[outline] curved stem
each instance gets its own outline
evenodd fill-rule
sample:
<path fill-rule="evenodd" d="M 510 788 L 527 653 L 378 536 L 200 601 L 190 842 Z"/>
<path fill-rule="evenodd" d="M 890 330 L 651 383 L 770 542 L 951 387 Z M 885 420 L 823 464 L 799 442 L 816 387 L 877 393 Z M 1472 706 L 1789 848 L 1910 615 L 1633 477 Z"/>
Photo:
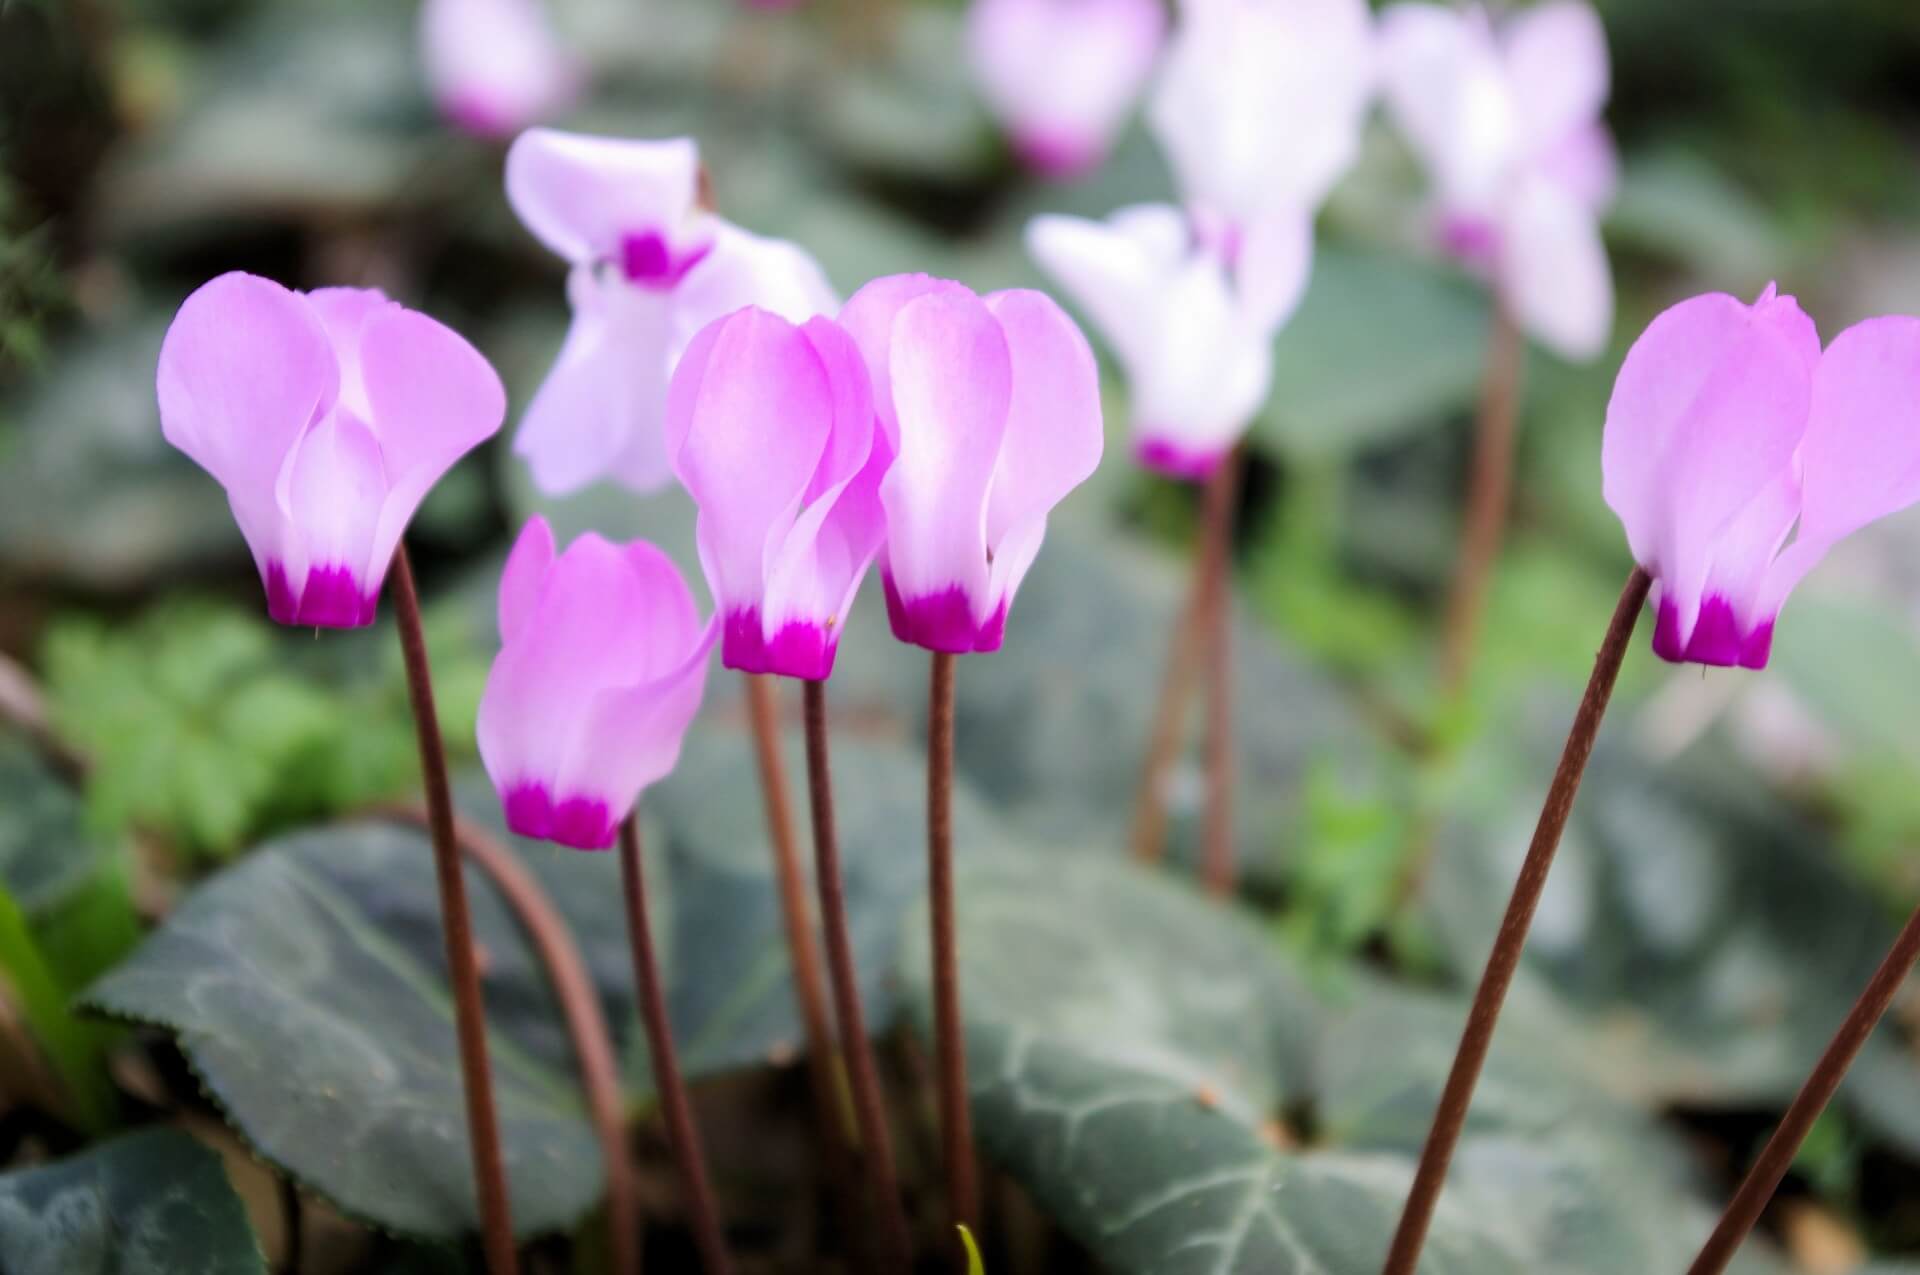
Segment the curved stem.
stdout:
<path fill-rule="evenodd" d="M 1517 969 L 1528 932 L 1631 637 L 1652 582 L 1637 566 L 1626 582 L 1597 657 L 1479 985 L 1383 1269 L 1383 1275 L 1413 1275 L 1455 1148 L 1463 1130 L 1476 1081 L 1488 1054 L 1503 1001 Z"/>
<path fill-rule="evenodd" d="M 881 1222 L 875 1238 L 876 1257 L 886 1271 L 910 1270 L 911 1240 L 902 1205 L 897 1171 L 876 1064 L 863 1013 L 848 923 L 833 804 L 823 682 L 803 681 L 806 750 L 817 884 L 830 978 L 871 1194 Z"/>
<path fill-rule="evenodd" d="M 685 1195 L 690 1221 L 703 1266 L 710 1275 L 725 1275 L 730 1266 L 699 1139 L 674 1046 L 646 903 L 637 814 L 631 814 L 620 824 L 618 849 L 622 879 L 622 889 L 640 1011 L 646 1035 L 655 1086 Z"/>
<path fill-rule="evenodd" d="M 1445 615 L 1442 645 L 1441 676 L 1443 694 L 1450 700 L 1463 688 L 1477 641 L 1491 573 L 1501 547 L 1509 503 L 1525 343 L 1514 318 L 1504 303 L 1495 301 L 1476 425 L 1475 445 L 1459 556 Z"/>
<path fill-rule="evenodd" d="M 931 961 L 939 1099 L 945 1169 L 952 1223 L 978 1233 L 978 1202 L 958 972 L 952 848 L 951 803 L 954 750 L 954 655 L 936 652 L 931 657 L 928 766 L 929 874 Z M 964 1264 L 964 1254 L 956 1243 L 955 1250 Z"/>
<path fill-rule="evenodd" d="M 1717 1275 L 1726 1268 L 1771 1199 L 1817 1119 L 1833 1097 L 1848 1069 L 1893 1001 L 1920 954 L 1920 908 L 1911 915 L 1745 1177 L 1689 1271 L 1689 1275 Z"/>
<path fill-rule="evenodd" d="M 421 760 L 460 1053 L 472 1156 L 487 1265 L 492 1275 L 513 1275 L 516 1257 L 487 1048 L 478 966 L 454 826 L 446 755 L 435 708 L 417 591 L 404 544 L 396 550 L 391 569 L 391 586 Z"/>
<path fill-rule="evenodd" d="M 567 923 L 539 883 L 508 847 L 472 821 L 455 815 L 455 839 L 468 858 L 485 873 L 536 950 L 560 1006 L 577 1063 L 607 1175 L 610 1248 L 617 1275 L 636 1275 L 640 1268 L 639 1223 L 631 1164 L 627 1152 L 624 1110 L 617 1054 L 590 972 Z M 374 806 L 373 813 L 426 827 L 428 820 L 425 810 L 404 805 Z"/>
<path fill-rule="evenodd" d="M 1208 681 L 1206 756 L 1207 791 L 1203 829 L 1202 880 L 1208 894 L 1218 898 L 1230 897 L 1235 887 L 1232 798 L 1234 771 L 1232 724 L 1231 607 L 1230 561 L 1235 507 L 1242 468 L 1238 449 L 1222 462 L 1205 486 L 1203 504 L 1204 577 L 1208 581 L 1206 670 Z"/>

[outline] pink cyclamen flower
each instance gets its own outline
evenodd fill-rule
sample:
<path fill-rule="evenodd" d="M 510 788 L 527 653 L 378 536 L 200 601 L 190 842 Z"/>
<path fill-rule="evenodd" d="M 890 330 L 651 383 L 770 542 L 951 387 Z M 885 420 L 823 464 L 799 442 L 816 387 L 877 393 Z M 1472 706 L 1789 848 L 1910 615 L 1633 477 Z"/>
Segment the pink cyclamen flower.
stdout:
<path fill-rule="evenodd" d="M 834 322 L 819 316 L 798 327 L 762 309 L 746 308 L 701 330 L 681 359 L 670 388 L 665 431 L 674 471 L 700 508 L 697 533 L 702 562 L 724 624 L 722 661 L 729 668 L 818 680 L 829 676 L 854 592 L 886 536 L 879 485 L 892 457 L 885 437 L 878 434 L 866 367 L 852 339 Z"/>
<path fill-rule="evenodd" d="M 371 290 L 335 288 L 300 294 L 253 275 L 236 272 L 216 277 L 186 299 L 166 333 L 158 360 L 157 392 L 163 435 L 221 483 L 267 587 L 269 615 L 279 623 L 312 627 L 355 628 L 373 622 L 381 585 L 407 523 L 432 486 L 458 458 L 499 429 L 505 410 L 504 389 L 488 362 L 456 332 Z"/>
<path fill-rule="evenodd" d="M 1497 30 L 1481 9 L 1461 11 L 1430 4 L 1397 4 L 1380 19 L 1388 107 L 1435 182 L 1441 244 L 1445 250 L 1491 279 L 1524 328 L 1569 358 L 1589 359 L 1605 347 L 1613 318 L 1612 282 L 1598 221 L 1617 187 L 1617 159 L 1601 116 L 1609 93 L 1609 63 L 1603 27 L 1593 9 L 1577 0 L 1555 0 L 1507 18 Z"/>
<path fill-rule="evenodd" d="M 1896 316 L 1869 320 L 1844 331 L 1822 352 L 1814 325 L 1795 303 L 1770 286 L 1752 306 L 1720 293 L 1684 301 L 1658 316 L 1627 353 L 1608 408 L 1603 447 L 1604 496 L 1626 529 L 1633 555 L 1659 587 L 1654 650 L 1665 659 L 1721 666 L 1765 667 L 1777 614 L 1791 590 L 1841 539 L 1920 498 L 1920 321 Z"/>
<path fill-rule="evenodd" d="M 1097 368 L 1084 336 L 1049 297 L 1031 290 L 1010 290 L 979 297 L 958 283 L 921 275 L 895 275 L 872 281 L 849 300 L 839 319 L 865 356 L 876 410 L 894 459 L 879 487 L 887 526 L 881 573 L 894 636 L 930 650 L 953 653 L 997 651 L 1014 594 L 1041 547 L 1048 511 L 1095 470 L 1104 444 Z"/>
<path fill-rule="evenodd" d="M 556 558 L 553 532 L 538 516 L 525 526 L 508 559 L 501 581 L 497 612 L 502 646 L 487 679 L 476 722 L 480 753 L 513 832 L 582 849 L 606 849 L 645 787 L 670 773 L 702 697 L 716 625 L 699 620 L 691 592 L 668 556 L 645 541 L 617 545 L 589 532 Z"/>
<path fill-rule="evenodd" d="M 529 231 L 572 266 L 567 283 L 574 319 L 552 370 L 527 410 L 514 444 L 542 491 L 562 495 L 607 475 L 640 492 L 658 488 L 670 478 L 662 418 L 669 376 L 687 342 L 709 321 L 747 305 L 758 305 L 796 321 L 835 310 L 838 300 L 817 263 L 798 245 L 745 232 L 699 206 L 700 159 L 692 140 L 636 141 L 533 129 L 515 141 L 506 160 L 508 200 Z"/>
<path fill-rule="evenodd" d="M 1177 478 L 1204 479 L 1218 467 L 1264 404 L 1269 390 L 1274 332 L 1295 309 L 1304 290 L 1310 254 L 1310 226 L 1288 215 L 1253 223 L 1232 261 L 1215 244 L 1196 239 L 1181 211 L 1166 205 L 1139 205 L 1119 211 L 1103 222 L 1058 215 L 1039 216 L 1029 225 L 1026 238 L 1031 255 L 1091 317 L 1128 373 L 1135 458 L 1144 466 Z"/>
<path fill-rule="evenodd" d="M 1166 22 L 1160 0 L 975 0 L 968 16 L 968 41 L 974 76 L 989 109 L 1008 131 L 1015 153 L 1029 168 L 1047 177 L 1070 178 L 1089 172 L 1104 158 L 1158 56 Z"/>
<path fill-rule="evenodd" d="M 420 11 L 420 43 L 425 74 L 436 105 L 449 122 L 473 135 L 502 141 L 531 124 L 564 111 L 578 97 L 582 76 L 579 65 L 558 40 L 541 0 L 425 0 Z"/>
<path fill-rule="evenodd" d="M 1183 199 L 1203 232 L 1232 244 L 1247 223 L 1289 211 L 1306 223 L 1357 156 L 1375 77 L 1372 25 L 1366 0 L 1181 0 L 1177 27 L 1148 105 L 1148 122 L 1167 154 Z"/>

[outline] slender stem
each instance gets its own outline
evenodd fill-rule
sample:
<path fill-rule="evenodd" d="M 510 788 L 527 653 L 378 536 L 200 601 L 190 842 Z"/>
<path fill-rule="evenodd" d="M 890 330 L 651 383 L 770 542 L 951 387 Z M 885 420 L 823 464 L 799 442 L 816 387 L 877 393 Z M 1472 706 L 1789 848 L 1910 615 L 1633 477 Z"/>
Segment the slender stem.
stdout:
<path fill-rule="evenodd" d="M 1475 445 L 1460 549 L 1444 622 L 1441 669 L 1442 691 L 1450 700 L 1462 689 L 1469 670 L 1484 609 L 1491 572 L 1500 549 L 1509 503 L 1525 342 L 1511 312 L 1503 303 L 1495 302 L 1477 417 Z"/>
<path fill-rule="evenodd" d="M 806 752 L 817 884 L 828 965 L 870 1189 L 880 1225 L 874 1239 L 877 1258 L 885 1271 L 909 1271 L 911 1244 L 874 1053 L 866 1028 L 849 930 L 832 795 L 824 682 L 803 681 Z"/>
<path fill-rule="evenodd" d="M 810 1090 L 831 1192 L 845 1242 L 857 1252 L 864 1234 L 849 1140 L 849 1114 L 842 1093 L 831 1018 L 816 945 L 816 930 L 807 897 L 807 883 L 793 824 L 784 767 L 779 746 L 777 682 L 767 675 L 743 674 L 747 700 L 795 992 L 805 1034 Z"/>
<path fill-rule="evenodd" d="M 928 799 L 931 960 L 940 1119 L 951 1222 L 979 1233 L 978 1198 L 974 1160 L 958 970 L 952 850 L 951 804 L 954 757 L 954 655 L 934 652 L 931 661 L 928 732 Z M 955 1239 L 956 1256 L 964 1257 Z"/>
<path fill-rule="evenodd" d="M 404 544 L 395 551 L 390 578 L 420 753 L 452 992 L 471 1147 L 487 1266 L 492 1275 L 512 1275 L 517 1264 L 488 1056 L 477 958 L 457 845 L 444 744 L 436 714 L 417 591 Z"/>
<path fill-rule="evenodd" d="M 1187 596 L 1168 653 L 1137 794 L 1132 843 L 1134 858 L 1146 864 L 1160 863 L 1165 853 L 1167 778 L 1179 753 L 1187 704 L 1200 664 L 1200 649 L 1207 630 L 1212 584 L 1208 569 L 1212 554 L 1206 535 L 1196 538 L 1196 549 Z"/>
<path fill-rule="evenodd" d="M 1636 567 L 1626 582 L 1603 641 L 1480 982 L 1383 1270 L 1383 1275 L 1413 1275 L 1456 1146 L 1462 1132 L 1477 1079 L 1489 1051 L 1501 1006 L 1515 973 L 1531 923 L 1630 640 L 1651 584 L 1648 574 Z"/>
<path fill-rule="evenodd" d="M 1238 450 L 1223 461 L 1206 483 L 1203 498 L 1204 577 L 1208 580 L 1207 659 L 1208 702 L 1206 748 L 1207 791 L 1203 831 L 1202 876 L 1207 893 L 1218 898 L 1230 897 L 1235 887 L 1232 798 L 1234 767 L 1232 741 L 1231 586 L 1229 569 L 1234 518 L 1241 468 Z"/>
<path fill-rule="evenodd" d="M 673 1042 L 647 908 L 637 813 L 623 820 L 618 834 L 623 897 L 640 1011 L 647 1040 L 654 1082 L 682 1186 L 701 1263 L 709 1275 L 724 1275 L 730 1268 L 703 1154 Z"/>
<path fill-rule="evenodd" d="M 610 1248 L 616 1275 L 636 1275 L 640 1268 L 639 1223 L 632 1168 L 627 1152 L 624 1109 L 617 1056 L 597 992 L 583 956 L 566 921 L 541 886 L 508 847 L 472 821 L 455 816 L 455 837 L 466 856 L 485 873 L 539 954 L 566 1024 L 601 1151 L 607 1181 Z M 392 805 L 376 807 L 374 812 L 423 826 L 428 814 L 418 807 Z"/>
<path fill-rule="evenodd" d="M 1848 1069 L 1893 1001 L 1920 954 L 1920 909 L 1915 910 L 1847 1015 L 1723 1213 L 1715 1229 L 1689 1270 L 1689 1275 L 1715 1275 L 1725 1269 L 1767 1205 L 1817 1119 L 1833 1097 Z"/>

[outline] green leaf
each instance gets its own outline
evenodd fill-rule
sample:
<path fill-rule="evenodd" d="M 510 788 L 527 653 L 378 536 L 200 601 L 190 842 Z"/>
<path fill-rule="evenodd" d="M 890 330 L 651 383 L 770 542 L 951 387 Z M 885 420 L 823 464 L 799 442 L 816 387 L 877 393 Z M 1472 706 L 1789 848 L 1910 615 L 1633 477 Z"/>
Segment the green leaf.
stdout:
<path fill-rule="evenodd" d="M 266 1275 L 267 1265 L 218 1155 L 182 1131 L 159 1129 L 126 1135 L 59 1162 L 0 1175 L 0 1248 L 9 1275 L 173 1275 L 190 1270 L 198 1275 Z"/>

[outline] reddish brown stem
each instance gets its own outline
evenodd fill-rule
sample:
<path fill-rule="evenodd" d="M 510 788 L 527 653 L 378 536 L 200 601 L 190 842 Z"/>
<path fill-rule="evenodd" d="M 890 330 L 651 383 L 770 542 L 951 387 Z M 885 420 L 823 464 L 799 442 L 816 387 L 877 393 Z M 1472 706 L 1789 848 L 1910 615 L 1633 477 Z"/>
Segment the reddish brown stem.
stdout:
<path fill-rule="evenodd" d="M 1690 1268 L 1689 1275 L 1717 1275 L 1726 1268 L 1768 1204 L 1822 1111 L 1827 1107 L 1848 1070 L 1893 1001 L 1920 954 L 1920 909 L 1914 911 L 1844 1020 L 1726 1208 L 1715 1229 Z"/>
<path fill-rule="evenodd" d="M 880 1223 L 874 1238 L 875 1257 L 886 1271 L 910 1270 L 911 1239 L 902 1205 L 898 1175 L 874 1053 L 866 1027 L 848 921 L 833 802 L 824 682 L 803 681 L 805 739 L 816 878 L 829 972 L 872 1201 Z"/>
<path fill-rule="evenodd" d="M 391 569 L 392 592 L 422 767 L 448 964 L 485 1255 L 491 1275 L 512 1275 L 517 1263 L 491 1078 L 477 959 L 454 825 L 446 756 L 435 706 L 416 586 L 404 545 L 396 550 Z"/>
<path fill-rule="evenodd" d="M 618 837 L 623 896 L 639 1007 L 647 1040 L 655 1087 L 686 1200 L 691 1227 L 704 1269 L 711 1275 L 725 1275 L 730 1266 L 691 1106 L 675 1051 L 647 908 L 637 813 L 622 822 Z"/>
<path fill-rule="evenodd" d="M 1646 572 L 1636 567 L 1627 581 L 1597 655 L 1595 666 L 1572 726 L 1476 994 L 1383 1269 L 1383 1275 L 1413 1275 L 1454 1152 L 1466 1121 L 1474 1087 L 1492 1042 L 1500 1010 L 1518 966 L 1529 929 L 1630 640 L 1651 584 Z"/>
<path fill-rule="evenodd" d="M 1161 862 L 1165 852 L 1168 776 L 1179 753 L 1187 704 L 1200 663 L 1202 640 L 1206 633 L 1210 610 L 1211 582 L 1207 568 L 1211 553 L 1205 535 L 1198 538 L 1187 598 L 1178 619 L 1165 666 L 1137 795 L 1132 844 L 1135 859 L 1150 864 Z"/>
<path fill-rule="evenodd" d="M 1492 569 L 1500 551 L 1509 505 L 1525 342 L 1513 317 L 1504 304 L 1496 303 L 1491 325 L 1476 424 L 1475 444 L 1460 549 L 1444 622 L 1441 665 L 1442 691 L 1450 699 L 1463 688 L 1477 641 Z"/>
<path fill-rule="evenodd" d="M 636 1275 L 640 1268 L 639 1227 L 631 1164 L 627 1154 L 623 1101 L 617 1056 L 591 975 L 564 917 L 510 848 L 477 825 L 456 815 L 453 828 L 461 850 L 485 873 L 536 950 L 560 1006 L 576 1059 L 607 1175 L 610 1248 L 617 1275 Z M 373 813 L 427 827 L 427 811 L 406 805 L 375 806 Z"/>
<path fill-rule="evenodd" d="M 815 928 L 807 896 L 807 883 L 795 834 L 779 742 L 777 684 L 773 677 L 743 673 L 748 707 L 796 999 L 805 1035 L 810 1091 L 832 1195 L 845 1241 L 856 1254 L 860 1250 L 862 1210 L 854 1193 L 856 1177 L 849 1143 L 848 1114 L 839 1081 L 833 1026 L 820 967 Z"/>
<path fill-rule="evenodd" d="M 954 759 L 954 655 L 934 652 L 931 659 L 928 731 L 928 793 L 930 934 L 935 1046 L 944 1162 L 952 1224 L 979 1233 L 978 1200 L 959 983 L 954 889 L 951 808 Z M 964 1252 L 956 1238 L 953 1245 L 957 1264 L 964 1270 Z"/>
<path fill-rule="evenodd" d="M 1206 803 L 1203 823 L 1202 878 L 1206 892 L 1217 898 L 1231 897 L 1236 883 L 1232 802 L 1234 763 L 1232 742 L 1231 589 L 1230 578 L 1231 544 L 1241 465 L 1237 451 L 1224 460 L 1206 484 L 1203 496 L 1204 577 L 1207 582 L 1206 654 L 1208 693 L 1206 749 Z"/>

